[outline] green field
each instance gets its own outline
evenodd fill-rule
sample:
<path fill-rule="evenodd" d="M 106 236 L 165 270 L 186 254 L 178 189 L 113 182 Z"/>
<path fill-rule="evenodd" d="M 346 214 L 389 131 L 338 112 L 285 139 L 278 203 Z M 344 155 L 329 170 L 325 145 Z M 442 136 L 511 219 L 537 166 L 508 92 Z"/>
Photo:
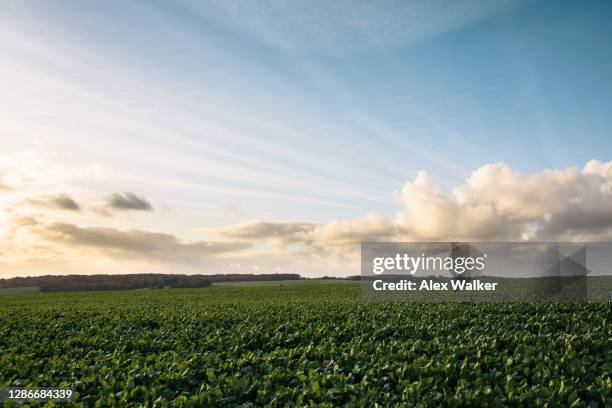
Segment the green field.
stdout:
<path fill-rule="evenodd" d="M 250 281 L 228 282 L 213 282 L 212 286 L 248 287 L 261 286 L 276 286 L 299 285 L 327 285 L 332 283 L 337 284 L 355 284 L 355 281 L 340 279 L 312 279 L 310 280 L 290 280 L 268 281 Z"/>
<path fill-rule="evenodd" d="M 30 292 L 39 292 L 39 288 L 37 287 L 11 287 L 9 288 L 0 288 L 0 295 L 9 294 L 29 293 Z"/>
<path fill-rule="evenodd" d="M 612 303 L 374 303 L 361 300 L 359 283 L 305 282 L 287 284 L 215 286 L 201 289 L 171 289 L 85 293 L 25 293 L 0 295 L 0 387 L 75 387 L 79 406 L 283 406 L 290 405 L 424 406 L 612 406 Z"/>

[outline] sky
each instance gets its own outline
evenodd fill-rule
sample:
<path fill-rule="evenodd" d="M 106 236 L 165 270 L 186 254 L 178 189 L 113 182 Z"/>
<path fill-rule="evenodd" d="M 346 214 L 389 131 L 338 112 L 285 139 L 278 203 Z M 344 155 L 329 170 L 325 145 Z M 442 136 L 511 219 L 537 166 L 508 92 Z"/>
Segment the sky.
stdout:
<path fill-rule="evenodd" d="M 181 273 L 259 273 L 292 272 L 310 276 L 358 274 L 358 248 L 361 241 L 478 240 L 574 240 L 609 241 L 612 237 L 612 78 L 611 27 L 612 3 L 604 1 L 271 1 L 0 1 L 0 277 L 72 273 L 172 272 Z"/>

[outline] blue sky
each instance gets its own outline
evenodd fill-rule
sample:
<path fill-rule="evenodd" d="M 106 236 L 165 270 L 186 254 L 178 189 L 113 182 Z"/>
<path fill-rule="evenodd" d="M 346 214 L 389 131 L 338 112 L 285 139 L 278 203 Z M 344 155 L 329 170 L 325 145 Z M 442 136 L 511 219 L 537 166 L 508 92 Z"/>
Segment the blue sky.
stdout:
<path fill-rule="evenodd" d="M 146 217 L 139 214 L 98 220 L 92 215 L 81 215 L 83 223 L 161 230 L 187 238 L 210 237 L 206 230 L 249 220 L 305 220 L 316 223 L 359 217 L 371 211 L 390 217 L 398 207 L 392 196 L 423 169 L 448 195 L 481 166 L 502 162 L 519 173 L 532 174 L 548 169 L 582 168 L 590 159 L 609 160 L 612 152 L 610 110 L 612 103 L 611 2 L 599 1 L 379 1 L 249 1 L 93 1 L 4 1 L 0 3 L 0 82 L 5 96 L 0 103 L 0 136 L 3 142 L 2 163 L 6 169 L 21 167 L 21 180 L 36 179 L 29 191 L 40 194 L 68 192 L 90 198 L 116 191 L 136 191 L 163 209 L 163 216 Z M 44 176 L 35 176 L 33 168 L 42 168 Z"/>

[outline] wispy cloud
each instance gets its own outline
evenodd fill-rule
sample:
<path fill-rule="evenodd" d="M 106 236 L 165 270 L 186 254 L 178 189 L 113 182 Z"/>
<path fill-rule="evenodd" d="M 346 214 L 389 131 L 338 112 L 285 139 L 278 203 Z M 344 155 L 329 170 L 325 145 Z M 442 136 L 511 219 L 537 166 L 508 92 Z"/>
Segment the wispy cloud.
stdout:
<path fill-rule="evenodd" d="M 208 1 L 204 3 L 186 0 L 181 3 L 210 16 L 212 9 L 249 34 L 275 47 L 296 52 L 307 52 L 331 54 L 344 53 L 370 47 L 381 47 L 415 41 L 447 32 L 491 15 L 520 2 L 507 0 L 484 1 L 476 0 L 457 2 L 445 0 L 438 0 L 425 2 L 388 0 L 376 2 L 366 1 L 337 1 L 332 3 L 324 1 L 298 1 L 280 0 L 265 2 L 221 1 Z"/>

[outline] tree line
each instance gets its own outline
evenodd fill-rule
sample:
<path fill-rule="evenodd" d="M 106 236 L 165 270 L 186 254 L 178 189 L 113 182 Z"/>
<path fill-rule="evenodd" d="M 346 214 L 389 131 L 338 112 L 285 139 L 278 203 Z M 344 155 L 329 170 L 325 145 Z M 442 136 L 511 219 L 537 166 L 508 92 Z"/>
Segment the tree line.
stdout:
<path fill-rule="evenodd" d="M 26 277 L 18 277 L 6 279 L 0 279 L 0 288 L 33 287 L 38 287 L 40 291 L 46 292 L 67 291 L 125 290 L 147 288 L 197 288 L 210 286 L 214 282 L 255 281 L 270 281 L 303 279 L 299 274 L 226 274 L 204 275 L 166 274 L 119 274 L 115 275 L 50 275 Z"/>

